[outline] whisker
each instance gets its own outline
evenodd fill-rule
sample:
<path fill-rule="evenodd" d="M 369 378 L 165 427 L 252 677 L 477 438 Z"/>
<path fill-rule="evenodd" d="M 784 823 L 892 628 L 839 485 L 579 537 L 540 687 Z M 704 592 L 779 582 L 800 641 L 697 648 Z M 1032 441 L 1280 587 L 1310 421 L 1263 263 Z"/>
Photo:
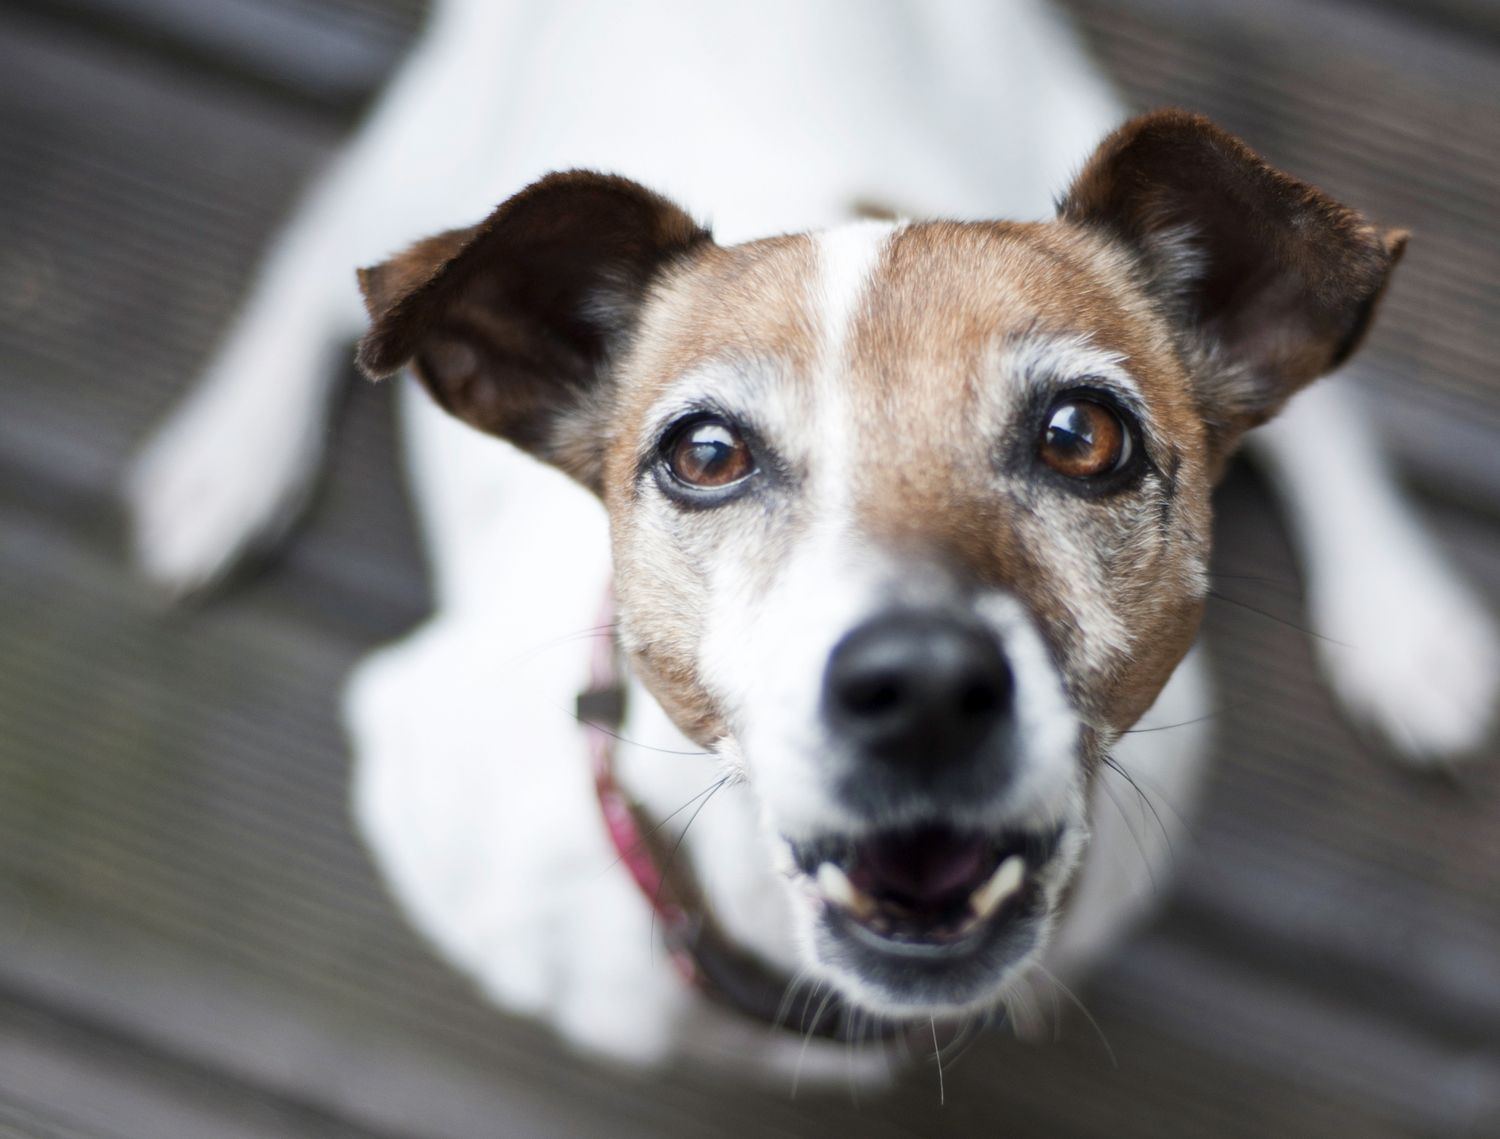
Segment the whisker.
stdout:
<path fill-rule="evenodd" d="M 1244 574 L 1227 573 L 1215 571 L 1210 571 L 1209 576 L 1216 579 L 1248 581 L 1271 585 L 1301 594 L 1302 590 L 1301 584 L 1295 577 L 1280 577 L 1268 575 Z"/>
<path fill-rule="evenodd" d="M 1124 778 L 1136 792 L 1141 801 L 1151 812 L 1164 838 L 1170 855 L 1175 859 L 1176 855 L 1171 836 L 1155 805 L 1136 780 L 1117 759 L 1107 753 L 1104 757 L 1105 765 Z"/>
<path fill-rule="evenodd" d="M 725 776 L 707 786 L 647 830 L 640 836 L 640 840 L 628 851 L 621 852 L 605 867 L 600 871 L 601 875 L 607 873 L 622 863 L 626 857 L 641 852 L 647 839 L 652 837 L 674 818 L 704 796 L 712 793 L 725 780 L 730 777 Z"/>
<path fill-rule="evenodd" d="M 890 1045 L 892 1037 L 897 1034 L 896 1022 L 888 1019 L 882 1015 L 876 1014 L 875 1019 L 877 1029 L 876 1040 L 887 1080 L 892 1079 L 896 1071 L 893 1067 L 890 1050 Z"/>
<path fill-rule="evenodd" d="M 1038 1025 L 1042 1023 L 1040 1008 L 1030 977 L 1023 977 L 1026 987 L 1024 994 L 1018 989 L 1015 994 L 1017 1011 L 1021 1014 L 1017 1019 L 1018 1034 L 1023 1034 L 1025 1039 L 1034 1039 Z"/>
<path fill-rule="evenodd" d="M 821 982 L 812 977 L 806 967 L 798 969 L 787 983 L 776 1013 L 768 1027 L 774 1036 L 786 1023 L 797 993 L 806 987 L 807 991 L 803 1004 L 803 1016 L 799 1024 L 805 1022 L 806 1009 L 811 997 L 815 993 Z"/>
<path fill-rule="evenodd" d="M 1119 1069 L 1118 1059 L 1101 1026 L 1074 992 L 1045 966 L 1038 962 L 1035 967 L 1054 985 L 1054 991 L 1061 990 L 1081 1012 L 1096 1033 L 1109 1058 L 1112 1067 Z"/>
<path fill-rule="evenodd" d="M 1355 647 L 1344 642 L 1320 634 L 1311 629 L 1269 611 L 1211 589 L 1207 595 L 1213 599 L 1235 605 L 1247 611 L 1299 631 L 1310 637 L 1346 648 Z"/>
<path fill-rule="evenodd" d="M 1121 736 L 1139 734 L 1147 734 L 1175 729 L 1209 721 L 1225 713 L 1238 710 L 1249 705 L 1254 702 L 1246 700 L 1227 705 L 1218 706 L 1212 711 L 1194 718 L 1169 724 L 1132 728 L 1119 733 Z"/>
<path fill-rule="evenodd" d="M 620 629 L 617 621 L 589 627 L 561 635 L 549 641 L 543 642 L 536 647 L 540 649 L 550 648 L 558 645 L 615 634 Z"/>
<path fill-rule="evenodd" d="M 1011 991 L 1008 990 L 1000 994 L 998 1002 L 998 1011 L 1003 1016 L 1006 1027 L 1012 1037 L 1019 1037 L 1015 1020 L 1013 1002 Z"/>
<path fill-rule="evenodd" d="M 895 1033 L 894 1038 L 899 1047 L 900 1062 L 905 1067 L 909 1067 L 913 1062 L 913 1033 L 910 1029 L 910 1021 L 897 1021 L 904 1026 L 904 1030 Z"/>
<path fill-rule="evenodd" d="M 665 887 L 668 876 L 686 837 L 693 824 L 707 805 L 720 790 L 730 782 L 731 776 L 724 776 L 711 786 L 706 795 L 701 796 L 701 800 L 679 833 L 662 867 L 657 891 L 652 903 L 651 932 L 653 948 L 655 943 L 654 932 L 661 891 Z"/>
<path fill-rule="evenodd" d="M 929 1017 L 929 1023 L 931 1031 L 934 1049 L 933 1057 L 936 1063 L 939 1087 L 939 1101 L 940 1107 L 945 1105 L 945 1089 L 941 1048 L 939 1046 L 934 1017 Z"/>
<path fill-rule="evenodd" d="M 1054 1045 L 1060 1043 L 1062 1039 L 1062 1015 L 1056 987 L 1055 986 L 1049 990 L 1050 1003 L 1053 1021 L 1052 1041 Z"/>
<path fill-rule="evenodd" d="M 846 1070 L 846 1079 L 852 1107 L 856 1110 L 860 1110 L 860 1101 L 857 1081 L 855 1077 L 855 1065 L 867 1021 L 864 1011 L 858 1008 L 851 1010 L 849 1041 L 845 1046 Z"/>
<path fill-rule="evenodd" d="M 1162 791 L 1161 785 L 1147 776 L 1140 774 L 1133 774 L 1128 777 L 1138 786 L 1144 786 L 1145 790 L 1154 793 L 1161 806 L 1165 807 L 1173 816 L 1175 821 L 1188 835 L 1193 842 L 1201 841 L 1200 836 L 1196 830 L 1192 819 L 1185 815 L 1173 801 L 1171 796 Z M 1126 774 L 1123 762 L 1110 755 L 1111 764 L 1122 776 Z"/>
<path fill-rule="evenodd" d="M 996 1014 L 1001 1011 L 998 1007 L 992 1005 L 979 1012 L 977 1017 L 978 1031 L 980 1035 L 990 1032 L 994 1026 Z"/>
<path fill-rule="evenodd" d="M 1147 872 L 1154 893 L 1158 892 L 1158 887 L 1151 862 L 1138 833 L 1129 815 L 1107 781 L 1101 780 L 1098 785 L 1111 801 L 1127 830 Z"/>
<path fill-rule="evenodd" d="M 562 634 L 556 637 L 529 646 L 517 656 L 508 659 L 510 664 L 521 665 L 529 663 L 545 653 L 578 641 L 595 639 L 614 634 L 618 626 L 612 623 L 590 627 Z"/>
<path fill-rule="evenodd" d="M 576 707 L 558 705 L 557 709 L 581 725 L 599 731 L 620 743 L 660 754 L 689 757 L 699 757 L 712 755 L 712 751 L 669 749 L 632 739 L 596 721 L 581 716 Z M 515 663 L 523 664 L 533 659 L 543 651 L 557 646 L 567 641 L 600 635 L 615 627 L 611 625 L 564 635 L 553 641 L 537 647 L 527 654 L 517 659 Z"/>
<path fill-rule="evenodd" d="M 954 1037 L 944 1047 L 947 1063 L 951 1066 L 956 1065 L 978 1041 L 982 1035 L 986 1014 L 971 1012 L 965 1016 Z"/>
<path fill-rule="evenodd" d="M 813 1030 L 821 1021 L 824 1014 L 835 995 L 835 991 L 831 987 L 829 992 L 824 998 L 807 1029 L 804 1034 L 795 1069 L 791 1092 L 792 1099 L 796 1097 L 800 1083 L 800 1071 L 813 1036 Z"/>
<path fill-rule="evenodd" d="M 659 754 L 688 757 L 704 757 L 713 755 L 712 750 L 689 750 L 672 749 L 643 743 L 632 739 L 595 721 L 586 719 L 575 710 L 558 706 L 558 710 L 567 713 L 575 722 L 598 731 L 623 744 Z"/>

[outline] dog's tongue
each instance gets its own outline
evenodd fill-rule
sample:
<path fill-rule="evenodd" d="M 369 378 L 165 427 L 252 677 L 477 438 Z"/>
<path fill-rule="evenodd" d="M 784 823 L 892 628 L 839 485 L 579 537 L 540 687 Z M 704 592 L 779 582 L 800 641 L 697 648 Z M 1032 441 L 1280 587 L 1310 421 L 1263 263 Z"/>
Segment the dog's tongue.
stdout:
<path fill-rule="evenodd" d="M 987 843 L 977 838 L 962 838 L 944 829 L 932 828 L 909 833 L 875 837 L 859 844 L 849 871 L 850 882 L 858 889 L 873 896 L 913 907 L 929 907 L 960 897 L 966 898 L 985 878 L 992 856 Z"/>

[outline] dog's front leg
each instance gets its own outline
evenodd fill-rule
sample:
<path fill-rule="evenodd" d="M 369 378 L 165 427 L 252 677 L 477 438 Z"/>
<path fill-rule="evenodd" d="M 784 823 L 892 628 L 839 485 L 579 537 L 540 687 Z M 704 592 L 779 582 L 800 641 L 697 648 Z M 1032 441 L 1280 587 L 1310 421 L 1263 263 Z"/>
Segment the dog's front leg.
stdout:
<path fill-rule="evenodd" d="M 1500 640 L 1487 607 L 1443 556 L 1403 493 L 1347 378 L 1334 377 L 1301 393 L 1278 419 L 1252 435 L 1253 454 L 1264 462 L 1286 511 L 1305 575 L 1308 612 L 1322 669 L 1346 709 L 1358 724 L 1373 730 L 1406 761 L 1421 764 L 1446 762 L 1480 747 L 1491 726 L 1500 686 Z"/>
<path fill-rule="evenodd" d="M 213 585 L 250 547 L 267 545 L 297 514 L 315 477 L 323 448 L 330 405 L 364 316 L 353 268 L 388 254 L 424 227 L 462 221 L 465 193 L 489 204 L 473 185 L 484 173 L 473 168 L 483 125 L 469 105 L 479 96 L 462 71 L 450 66 L 455 44 L 479 39 L 470 25 L 487 14 L 441 10 L 360 131 L 313 182 L 262 262 L 229 333 L 188 395 L 143 447 L 127 475 L 125 492 L 137 565 L 152 583 L 178 595 Z"/>

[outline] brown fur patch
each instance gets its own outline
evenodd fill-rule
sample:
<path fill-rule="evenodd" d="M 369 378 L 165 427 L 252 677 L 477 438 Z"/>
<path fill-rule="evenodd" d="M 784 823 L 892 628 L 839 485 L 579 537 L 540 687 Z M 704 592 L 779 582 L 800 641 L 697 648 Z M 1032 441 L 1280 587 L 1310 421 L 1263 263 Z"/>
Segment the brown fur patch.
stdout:
<path fill-rule="evenodd" d="M 635 315 L 652 279 L 669 263 L 711 243 L 708 234 L 676 205 L 625 179 L 583 171 L 549 175 L 506 201 L 480 225 L 425 240 L 388 262 L 359 274 L 373 326 L 359 346 L 358 363 L 373 378 L 385 376 L 409 363 L 440 406 L 479 429 L 503 437 L 558 465 L 597 490 L 600 473 L 597 452 L 582 451 L 559 437 L 594 409 L 595 389 L 611 354 L 635 329 Z"/>
<path fill-rule="evenodd" d="M 1135 284 L 1129 265 L 1092 236 L 1055 225 L 940 223 L 908 227 L 894 237 L 850 333 L 847 368 L 860 449 L 872 458 L 859 472 L 856 503 L 862 531 L 875 542 L 940 561 L 980 585 L 1012 590 L 1041 622 L 1084 713 L 1102 723 L 1125 728 L 1144 711 L 1193 640 L 1200 602 L 1189 584 L 1206 551 L 1205 438 L 1191 389 L 1166 322 Z M 1169 525 L 1190 540 L 1133 540 L 1149 564 L 1111 567 L 1108 602 L 1129 635 L 1129 654 L 1089 665 L 1100 653 L 1084 643 L 1090 624 L 1069 593 L 1079 572 L 1061 573 L 1047 550 L 1058 542 L 1046 519 L 1051 513 L 1096 530 L 1101 548 L 1121 541 L 1138 506 L 1132 497 L 1053 503 L 1068 492 L 1037 488 L 1024 472 L 997 490 L 996 444 L 1031 455 L 1030 421 L 1012 420 L 1003 441 L 984 436 L 984 386 L 1004 382 L 995 372 L 994 346 L 1027 337 L 1084 337 L 1092 348 L 1120 355 L 1140 389 L 1158 434 L 1172 441 L 1175 485 L 1160 492 L 1170 497 Z"/>
<path fill-rule="evenodd" d="M 622 640 L 642 681 L 690 738 L 705 746 L 727 734 L 723 714 L 704 688 L 697 671 L 697 652 L 709 582 L 694 571 L 701 567 L 695 551 L 681 550 L 672 568 L 661 570 L 672 535 L 645 531 L 644 521 L 632 506 L 644 418 L 671 384 L 706 362 L 726 360 L 777 361 L 787 382 L 797 384 L 809 376 L 819 348 L 811 285 L 817 267 L 812 239 L 801 236 L 774 238 L 730 248 L 708 247 L 664 277 L 653 291 L 639 334 L 621 365 L 618 400 L 613 409 L 605 479 L 622 620 Z M 699 536 L 704 545 L 712 545 L 714 521 L 702 519 L 709 532 Z"/>

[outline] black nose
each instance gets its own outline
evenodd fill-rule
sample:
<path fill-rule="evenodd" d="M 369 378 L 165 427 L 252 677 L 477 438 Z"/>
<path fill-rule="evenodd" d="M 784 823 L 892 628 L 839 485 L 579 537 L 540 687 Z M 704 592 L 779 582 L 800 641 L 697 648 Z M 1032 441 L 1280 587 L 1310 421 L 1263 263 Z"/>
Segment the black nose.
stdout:
<path fill-rule="evenodd" d="M 857 627 L 835 646 L 825 673 L 823 700 L 824 714 L 831 729 L 869 756 L 936 767 L 968 758 L 1012 715 L 1013 675 L 996 639 L 983 627 L 949 615 L 907 611 L 884 615 Z"/>

